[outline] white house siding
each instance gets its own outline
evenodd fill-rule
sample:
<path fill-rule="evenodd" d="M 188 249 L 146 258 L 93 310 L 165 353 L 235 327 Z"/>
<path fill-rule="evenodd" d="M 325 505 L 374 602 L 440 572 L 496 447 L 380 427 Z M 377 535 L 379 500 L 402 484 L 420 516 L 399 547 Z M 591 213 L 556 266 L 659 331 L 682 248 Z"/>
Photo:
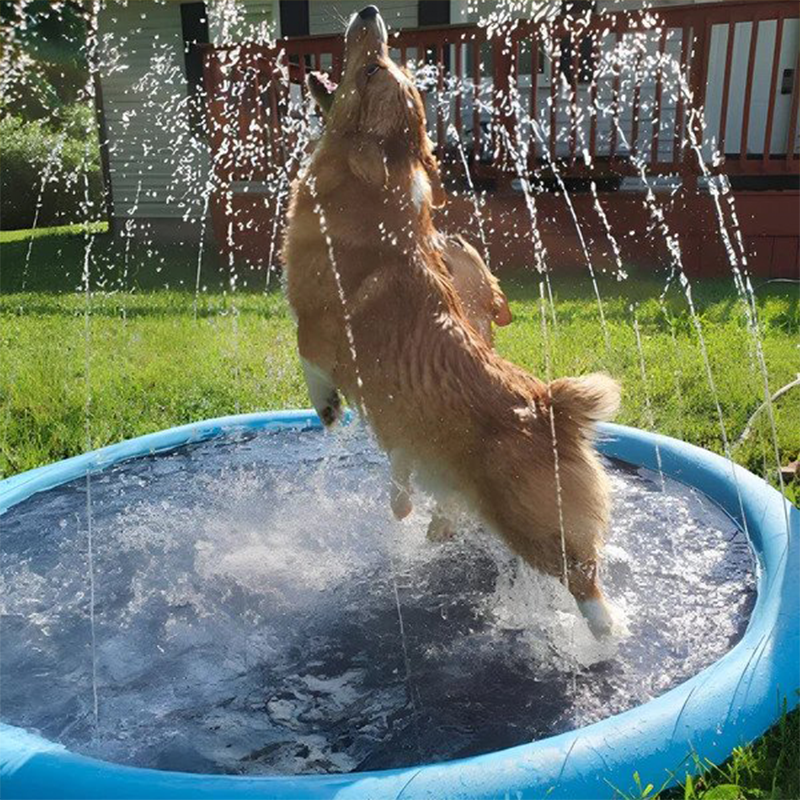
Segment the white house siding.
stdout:
<path fill-rule="evenodd" d="M 177 220 L 198 218 L 203 208 L 202 191 L 208 172 L 208 157 L 205 143 L 190 131 L 186 110 L 187 94 L 180 3 L 130 0 L 126 3 L 111 1 L 100 12 L 98 24 L 102 56 L 101 83 L 109 142 L 109 166 L 115 218 L 122 224 L 128 220 Z M 260 39 L 265 41 L 273 26 L 275 2 L 271 0 L 250 0 L 234 3 L 228 0 L 207 3 L 210 39 L 215 43 Z"/>
<path fill-rule="evenodd" d="M 102 52 L 101 83 L 109 142 L 110 175 L 116 218 L 181 218 L 187 210 L 187 199 L 193 196 L 190 185 L 182 174 L 186 167 L 188 127 L 184 108 L 186 93 L 180 7 L 177 3 L 131 2 L 126 4 L 110 3 L 100 12 L 98 23 Z"/>
<path fill-rule="evenodd" d="M 278 16 L 276 12 L 277 0 L 211 0 L 207 2 L 209 25 L 209 38 L 213 44 L 222 44 L 234 42 L 249 41 L 266 43 L 274 39 L 278 34 L 276 21 Z"/>

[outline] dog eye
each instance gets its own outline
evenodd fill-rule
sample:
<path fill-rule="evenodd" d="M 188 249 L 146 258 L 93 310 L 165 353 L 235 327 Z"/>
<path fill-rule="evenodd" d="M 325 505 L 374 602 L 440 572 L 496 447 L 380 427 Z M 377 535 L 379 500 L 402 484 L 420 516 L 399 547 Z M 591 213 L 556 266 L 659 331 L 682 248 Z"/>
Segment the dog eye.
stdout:
<path fill-rule="evenodd" d="M 366 70 L 367 77 L 370 77 L 378 71 L 381 65 L 377 64 L 372 64 L 367 67 Z"/>

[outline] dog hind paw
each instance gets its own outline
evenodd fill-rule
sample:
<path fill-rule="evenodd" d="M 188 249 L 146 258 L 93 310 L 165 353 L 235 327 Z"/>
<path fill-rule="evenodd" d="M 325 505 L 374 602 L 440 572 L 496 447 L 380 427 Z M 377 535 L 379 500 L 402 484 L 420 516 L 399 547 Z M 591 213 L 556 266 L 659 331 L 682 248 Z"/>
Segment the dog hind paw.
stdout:
<path fill-rule="evenodd" d="M 333 426 L 343 417 L 343 410 L 340 395 L 334 390 L 326 399 L 326 404 L 319 412 L 319 416 L 327 429 Z"/>
<path fill-rule="evenodd" d="M 427 537 L 430 542 L 443 542 L 448 541 L 455 536 L 455 529 L 453 523 L 449 519 L 439 516 L 434 516 L 430 522 L 427 531 Z"/>
<path fill-rule="evenodd" d="M 615 632 L 615 622 L 608 605 L 603 599 L 597 598 L 583 600 L 578 602 L 579 608 L 595 638 L 600 639 L 609 636 Z"/>
<path fill-rule="evenodd" d="M 405 519 L 412 512 L 413 506 L 409 494 L 403 490 L 392 494 L 391 501 L 391 508 L 394 515 L 397 520 Z"/>

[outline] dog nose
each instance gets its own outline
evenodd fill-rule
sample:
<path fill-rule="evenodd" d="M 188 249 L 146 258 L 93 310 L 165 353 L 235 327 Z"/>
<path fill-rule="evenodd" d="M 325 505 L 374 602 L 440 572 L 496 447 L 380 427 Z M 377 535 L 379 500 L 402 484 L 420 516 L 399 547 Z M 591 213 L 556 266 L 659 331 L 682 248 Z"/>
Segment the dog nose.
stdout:
<path fill-rule="evenodd" d="M 377 7 L 373 5 L 369 5 L 364 8 L 359 12 L 358 16 L 363 20 L 368 20 L 373 19 L 380 13 Z"/>

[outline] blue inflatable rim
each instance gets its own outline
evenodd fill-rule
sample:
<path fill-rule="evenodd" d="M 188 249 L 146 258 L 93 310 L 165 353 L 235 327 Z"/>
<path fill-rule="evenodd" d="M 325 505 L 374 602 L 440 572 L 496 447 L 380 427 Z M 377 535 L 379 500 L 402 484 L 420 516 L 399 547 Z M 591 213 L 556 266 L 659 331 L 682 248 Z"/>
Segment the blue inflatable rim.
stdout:
<path fill-rule="evenodd" d="M 773 724 L 784 708 L 797 706 L 799 681 L 797 655 L 800 648 L 800 611 L 796 589 L 800 583 L 800 512 L 761 479 L 721 457 L 681 441 L 627 427 L 603 424 L 597 447 L 606 455 L 655 470 L 660 462 L 664 474 L 704 493 L 746 531 L 758 562 L 758 595 L 746 632 L 738 644 L 711 666 L 658 698 L 623 713 L 558 736 L 467 759 L 417 767 L 354 774 L 299 776 L 236 776 L 191 774 L 121 766 L 71 753 L 65 747 L 18 728 L 0 724 L 0 788 L 5 798 L 41 797 L 124 798 L 254 797 L 287 800 L 326 798 L 363 800 L 469 798 L 608 798 L 619 792 L 634 792 L 634 772 L 657 787 L 671 784 L 693 770 L 693 753 L 720 763 L 736 746 L 751 741 Z M 261 429 L 314 429 L 322 426 L 313 411 L 288 411 L 224 417 L 149 434 L 0 481 L 0 513 L 38 492 L 130 458 L 162 452 L 178 446 L 230 434 Z"/>

